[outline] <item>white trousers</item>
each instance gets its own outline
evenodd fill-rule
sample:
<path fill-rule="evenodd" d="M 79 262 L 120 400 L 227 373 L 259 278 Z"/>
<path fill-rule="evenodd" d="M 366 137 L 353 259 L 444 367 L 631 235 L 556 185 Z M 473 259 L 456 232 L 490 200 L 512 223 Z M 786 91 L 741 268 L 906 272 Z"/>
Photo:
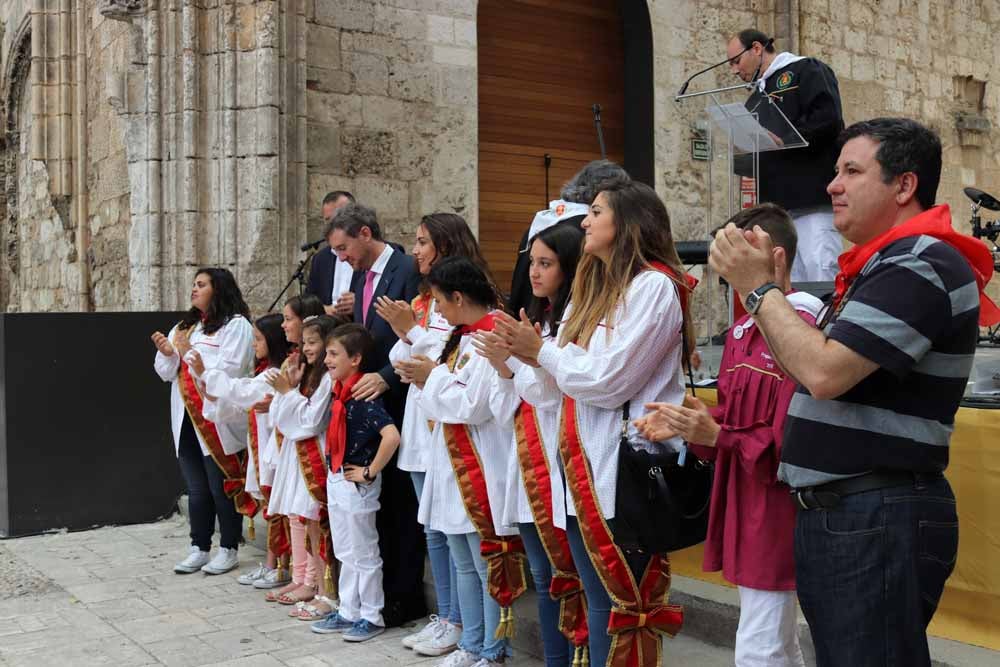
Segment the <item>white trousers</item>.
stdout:
<path fill-rule="evenodd" d="M 362 485 L 344 480 L 343 473 L 329 473 L 327 479 L 327 492 L 329 507 L 331 534 L 335 556 L 340 563 L 339 590 L 340 601 L 339 612 L 342 618 L 349 621 L 364 619 L 377 626 L 384 626 L 382 611 L 384 604 L 382 561 L 379 550 L 376 513 L 380 506 L 379 499 L 382 479 L 379 475 L 371 485 Z"/>
<path fill-rule="evenodd" d="M 798 639 L 797 626 L 796 592 L 792 591 L 767 591 L 738 586 L 740 601 L 740 616 L 735 645 L 735 667 L 805 667 Z"/>
<path fill-rule="evenodd" d="M 842 238 L 833 225 L 833 212 L 817 212 L 793 218 L 797 234 L 797 249 L 791 272 L 791 282 L 816 282 L 833 281 L 839 270 L 837 259 L 844 249 Z"/>

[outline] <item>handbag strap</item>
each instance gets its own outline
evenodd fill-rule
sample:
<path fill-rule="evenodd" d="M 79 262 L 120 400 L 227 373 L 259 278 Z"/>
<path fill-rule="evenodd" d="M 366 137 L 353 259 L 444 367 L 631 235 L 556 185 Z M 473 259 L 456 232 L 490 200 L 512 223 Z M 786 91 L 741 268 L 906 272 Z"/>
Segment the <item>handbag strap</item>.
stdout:
<path fill-rule="evenodd" d="M 682 366 L 686 358 L 688 361 L 687 373 L 691 386 L 692 397 L 696 395 L 695 390 L 695 383 L 692 369 L 690 365 L 688 340 L 686 330 L 682 322 L 681 332 L 682 336 L 682 355 L 683 353 Z M 630 401 L 626 401 L 622 408 L 623 413 L 622 418 L 622 438 L 626 438 L 628 425 L 630 418 Z"/>

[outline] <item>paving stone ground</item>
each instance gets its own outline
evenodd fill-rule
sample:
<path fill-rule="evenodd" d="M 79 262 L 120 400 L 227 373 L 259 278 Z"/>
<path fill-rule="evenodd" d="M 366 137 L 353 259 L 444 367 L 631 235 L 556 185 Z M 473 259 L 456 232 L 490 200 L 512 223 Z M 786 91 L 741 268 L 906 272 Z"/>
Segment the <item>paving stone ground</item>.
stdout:
<path fill-rule="evenodd" d="M 420 657 L 402 647 L 399 640 L 413 629 L 396 628 L 362 645 L 345 644 L 338 635 L 322 636 L 311 633 L 307 623 L 287 617 L 288 608 L 264 602 L 262 593 L 236 583 L 237 572 L 215 577 L 173 574 L 171 566 L 185 554 L 188 542 L 187 522 L 179 515 L 158 523 L 20 538 L 0 542 L 0 665 L 15 667 L 108 665 L 112 666 L 167 665 L 173 667 L 224 665 L 234 667 L 321 667 L 327 665 L 359 667 L 433 666 L 439 659 Z M 732 665 L 732 652 L 680 637 L 668 645 L 669 663 L 714 666 Z M 251 567 L 264 555 L 254 546 L 241 547 L 241 567 Z M 523 650 L 508 664 L 514 667 L 535 667 L 544 664 Z"/>

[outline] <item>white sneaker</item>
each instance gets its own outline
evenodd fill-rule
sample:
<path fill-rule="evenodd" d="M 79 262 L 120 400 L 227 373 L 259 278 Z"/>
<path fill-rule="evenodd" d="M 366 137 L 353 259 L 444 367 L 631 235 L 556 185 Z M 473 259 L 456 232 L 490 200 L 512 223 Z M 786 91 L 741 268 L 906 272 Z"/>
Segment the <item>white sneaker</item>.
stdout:
<path fill-rule="evenodd" d="M 434 637 L 443 621 L 436 615 L 431 615 L 427 624 L 420 630 L 403 638 L 402 643 L 404 647 L 411 649 L 418 644 L 428 641 Z"/>
<path fill-rule="evenodd" d="M 199 571 L 210 559 L 210 555 L 208 551 L 201 551 L 196 545 L 191 545 L 189 549 L 189 554 L 185 559 L 174 566 L 174 572 L 181 574 L 193 573 Z"/>
<path fill-rule="evenodd" d="M 427 656 L 440 656 L 455 650 L 461 637 L 462 630 L 458 627 L 446 621 L 440 621 L 438 632 L 429 640 L 416 644 L 413 649 L 415 653 Z"/>
<path fill-rule="evenodd" d="M 222 574 L 230 571 L 237 567 L 239 562 L 237 549 L 224 548 L 220 547 L 211 561 L 200 569 L 207 574 L 214 575 Z"/>
<path fill-rule="evenodd" d="M 281 587 L 291 582 L 291 576 L 286 572 L 282 572 L 280 568 L 276 568 L 268 571 L 264 576 L 251 583 L 256 589 L 265 590 Z"/>
<path fill-rule="evenodd" d="M 261 563 L 254 569 L 239 576 L 237 580 L 240 585 L 253 585 L 255 581 L 262 579 L 272 569 Z"/>
<path fill-rule="evenodd" d="M 480 660 L 475 663 L 472 667 L 501 667 L 504 663 L 492 661 L 485 658 L 481 658 Z"/>
<path fill-rule="evenodd" d="M 479 659 L 473 654 L 463 650 L 458 650 L 450 655 L 445 659 L 437 664 L 435 667 L 472 667 L 478 663 Z"/>

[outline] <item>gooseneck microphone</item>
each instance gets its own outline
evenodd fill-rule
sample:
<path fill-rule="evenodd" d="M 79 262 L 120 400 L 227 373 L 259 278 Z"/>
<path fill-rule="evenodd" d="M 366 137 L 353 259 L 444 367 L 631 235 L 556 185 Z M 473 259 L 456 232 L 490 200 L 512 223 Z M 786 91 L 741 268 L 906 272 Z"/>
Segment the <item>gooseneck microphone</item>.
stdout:
<path fill-rule="evenodd" d="M 742 51 L 732 57 L 710 66 L 691 75 L 682 85 L 675 96 L 679 97 L 685 94 L 690 83 L 696 78 L 701 75 L 724 65 L 735 61 L 748 51 L 752 49 L 754 43 L 760 42 L 754 42 L 749 46 L 745 47 Z M 764 51 L 773 44 L 775 38 L 769 38 L 763 45 Z M 759 75 L 760 64 L 757 73 Z M 756 74 L 753 80 L 756 81 Z"/>

